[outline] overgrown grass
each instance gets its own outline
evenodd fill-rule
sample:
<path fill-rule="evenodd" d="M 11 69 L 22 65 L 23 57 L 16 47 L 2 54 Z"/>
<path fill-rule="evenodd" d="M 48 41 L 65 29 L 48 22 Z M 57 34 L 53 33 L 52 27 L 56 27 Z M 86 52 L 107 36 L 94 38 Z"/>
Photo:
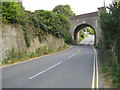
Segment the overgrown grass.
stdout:
<path fill-rule="evenodd" d="M 117 67 L 117 63 L 118 63 L 115 55 L 113 51 L 111 50 L 104 50 L 103 53 L 104 51 L 103 55 L 105 55 L 104 58 L 104 59 L 101 65 L 102 65 L 102 74 L 104 74 L 104 75 L 105 80 L 109 81 L 107 80 L 111 81 L 111 85 L 112 83 L 111 88 L 120 88 L 120 72 Z"/>
<path fill-rule="evenodd" d="M 66 43 L 63 47 L 59 47 L 57 50 L 49 49 L 45 46 L 41 47 L 36 49 L 36 51 L 29 54 L 27 54 L 27 53 L 20 50 L 17 50 L 13 49 L 9 51 L 7 56 L 9 57 L 4 60 L 0 62 L 2 66 L 5 65 L 11 64 L 23 61 L 27 60 L 32 58 L 41 56 L 53 53 L 60 51 L 61 51 L 68 48 L 67 44 Z"/>

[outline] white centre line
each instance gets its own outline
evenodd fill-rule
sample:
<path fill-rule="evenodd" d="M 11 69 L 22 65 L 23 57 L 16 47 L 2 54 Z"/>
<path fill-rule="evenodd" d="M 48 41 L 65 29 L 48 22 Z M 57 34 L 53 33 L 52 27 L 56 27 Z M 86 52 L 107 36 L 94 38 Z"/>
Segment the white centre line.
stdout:
<path fill-rule="evenodd" d="M 75 54 L 76 56 L 76 53 L 74 53 L 74 54 L 68 57 L 68 59 L 72 58 Z"/>
<path fill-rule="evenodd" d="M 78 51 L 77 52 L 77 53 L 81 51 L 80 50 Z"/>
<path fill-rule="evenodd" d="M 41 74 L 42 74 L 51 69 L 62 63 L 63 62 L 60 62 L 44 70 L 39 73 L 38 73 L 28 79 L 32 79 Z"/>

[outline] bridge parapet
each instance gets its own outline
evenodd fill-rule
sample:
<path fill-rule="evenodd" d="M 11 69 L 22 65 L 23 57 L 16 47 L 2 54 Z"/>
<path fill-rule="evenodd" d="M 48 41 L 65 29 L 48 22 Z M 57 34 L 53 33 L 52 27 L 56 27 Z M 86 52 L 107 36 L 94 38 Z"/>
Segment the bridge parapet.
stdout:
<path fill-rule="evenodd" d="M 86 18 L 98 16 L 98 11 L 95 12 L 84 14 L 79 15 L 75 16 L 71 16 L 70 19 L 71 20 L 81 19 Z"/>

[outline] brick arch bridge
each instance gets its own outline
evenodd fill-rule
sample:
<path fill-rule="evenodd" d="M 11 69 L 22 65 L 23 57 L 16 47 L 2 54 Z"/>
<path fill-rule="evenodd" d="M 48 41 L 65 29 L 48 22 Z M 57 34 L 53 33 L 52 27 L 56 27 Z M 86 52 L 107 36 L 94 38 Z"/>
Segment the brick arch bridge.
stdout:
<path fill-rule="evenodd" d="M 104 7 L 98 8 L 98 11 L 96 12 L 89 13 L 75 16 L 71 16 L 70 19 L 71 23 L 71 27 L 69 31 L 70 33 L 71 38 L 72 36 L 73 41 L 77 41 L 77 40 L 79 36 L 78 32 L 83 28 L 88 27 L 90 27 L 94 30 L 95 34 L 95 42 L 93 43 L 97 44 L 100 40 L 102 36 L 100 27 L 98 21 L 98 15 L 101 10 L 104 10 Z"/>

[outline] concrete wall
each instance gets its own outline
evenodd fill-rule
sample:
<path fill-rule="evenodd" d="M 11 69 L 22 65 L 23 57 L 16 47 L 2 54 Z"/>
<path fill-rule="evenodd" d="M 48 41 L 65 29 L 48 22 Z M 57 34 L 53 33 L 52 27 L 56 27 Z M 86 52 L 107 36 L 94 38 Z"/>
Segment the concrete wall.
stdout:
<path fill-rule="evenodd" d="M 51 34 L 50 34 L 46 36 L 46 40 L 40 41 L 39 40 L 37 36 L 36 37 L 32 39 L 30 45 L 32 45 L 28 48 L 26 45 L 26 43 L 24 37 L 24 32 L 21 28 L 20 26 L 14 27 L 16 26 L 8 25 L 3 25 L 2 28 L 4 30 L 1 30 L 0 29 L 0 33 L 2 31 L 2 37 L 1 39 L 0 37 L 0 42 L 2 38 L 2 57 L 3 57 L 2 60 L 4 60 L 7 56 L 8 51 L 13 49 L 13 48 L 17 50 L 27 51 L 25 52 L 29 53 L 34 52 L 36 49 L 42 46 L 46 46 L 50 49 L 54 49 L 54 50 L 59 48 L 60 46 L 64 46 L 64 40 L 63 38 L 59 38 Z"/>

